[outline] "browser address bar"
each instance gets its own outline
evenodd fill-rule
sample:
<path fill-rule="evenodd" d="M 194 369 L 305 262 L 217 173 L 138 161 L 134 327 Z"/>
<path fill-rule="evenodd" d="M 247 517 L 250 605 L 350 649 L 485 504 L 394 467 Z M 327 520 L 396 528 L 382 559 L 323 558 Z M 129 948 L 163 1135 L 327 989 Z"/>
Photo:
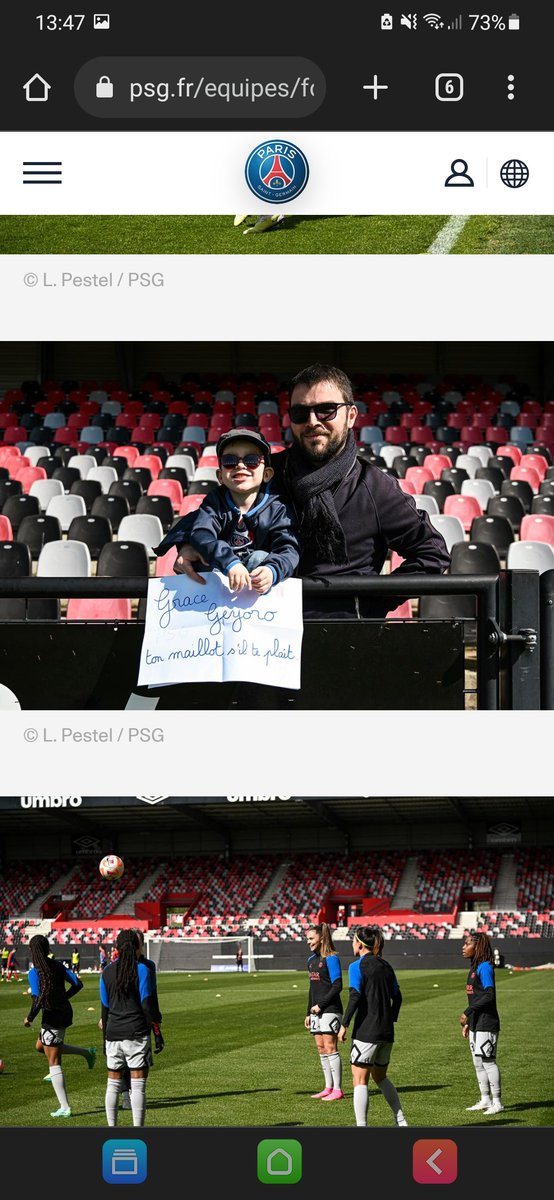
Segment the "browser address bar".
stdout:
<path fill-rule="evenodd" d="M 173 117 L 180 120 L 209 118 L 252 119 L 294 119 L 311 115 L 321 106 L 326 92 L 326 82 L 322 70 L 312 61 L 303 57 L 253 56 L 107 56 L 90 60 L 81 67 L 75 78 L 75 95 L 80 106 L 91 115 L 108 119 Z"/>

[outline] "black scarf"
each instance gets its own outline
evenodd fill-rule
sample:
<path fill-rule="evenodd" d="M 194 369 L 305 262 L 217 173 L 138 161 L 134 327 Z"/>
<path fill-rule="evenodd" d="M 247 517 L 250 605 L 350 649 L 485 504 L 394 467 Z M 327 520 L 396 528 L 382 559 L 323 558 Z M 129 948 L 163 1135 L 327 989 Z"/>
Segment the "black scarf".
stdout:
<path fill-rule="evenodd" d="M 357 457 L 356 441 L 350 429 L 344 448 L 339 455 L 320 467 L 313 469 L 299 447 L 295 443 L 287 453 L 285 471 L 286 479 L 299 513 L 299 532 L 302 545 L 318 563 L 337 564 L 348 564 L 346 540 L 338 516 L 331 489 L 345 478 L 353 468 Z"/>

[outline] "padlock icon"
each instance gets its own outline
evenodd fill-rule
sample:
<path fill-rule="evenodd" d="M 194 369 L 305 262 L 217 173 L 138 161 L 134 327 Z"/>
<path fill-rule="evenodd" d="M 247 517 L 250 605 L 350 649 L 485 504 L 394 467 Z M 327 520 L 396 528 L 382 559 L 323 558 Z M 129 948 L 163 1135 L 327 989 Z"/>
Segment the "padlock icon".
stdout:
<path fill-rule="evenodd" d="M 96 98 L 113 98 L 113 84 L 108 76 L 101 76 L 96 85 Z"/>

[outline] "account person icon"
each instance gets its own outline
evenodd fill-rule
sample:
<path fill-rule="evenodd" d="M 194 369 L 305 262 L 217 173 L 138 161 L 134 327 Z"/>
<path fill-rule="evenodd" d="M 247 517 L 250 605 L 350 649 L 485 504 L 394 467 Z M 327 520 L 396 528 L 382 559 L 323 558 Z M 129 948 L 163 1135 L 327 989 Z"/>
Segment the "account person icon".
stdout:
<path fill-rule="evenodd" d="M 468 171 L 468 163 L 462 159 L 456 159 L 451 164 L 451 173 L 445 181 L 445 187 L 454 187 L 459 186 L 474 187 L 474 182 Z"/>

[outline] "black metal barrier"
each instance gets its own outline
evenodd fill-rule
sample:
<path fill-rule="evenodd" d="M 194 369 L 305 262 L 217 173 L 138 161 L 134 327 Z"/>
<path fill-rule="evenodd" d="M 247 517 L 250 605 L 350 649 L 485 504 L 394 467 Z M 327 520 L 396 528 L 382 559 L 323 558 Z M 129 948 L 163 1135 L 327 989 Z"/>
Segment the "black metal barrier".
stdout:
<path fill-rule="evenodd" d="M 293 708 L 310 709 L 461 709 L 466 706 L 464 616 L 447 620 L 338 619 L 321 611 L 317 619 L 305 620 L 301 688 L 297 692 L 251 684 L 181 684 L 159 689 L 138 689 L 136 684 L 144 624 L 140 619 L 129 622 L 0 621 L 0 682 L 15 692 L 23 708 L 125 708 L 136 695 L 156 697 L 159 709 Z M 326 582 L 303 580 L 304 609 L 312 614 L 323 598 L 340 612 L 340 598 L 370 600 L 383 606 L 390 599 L 392 608 L 407 597 L 474 597 L 476 702 L 479 709 L 553 707 L 554 570 L 540 578 L 537 572 L 517 571 L 498 576 L 446 575 L 442 576 L 402 575 L 361 578 L 353 576 Z M 0 598 L 143 598 L 147 596 L 148 578 L 40 578 L 0 579 Z"/>

